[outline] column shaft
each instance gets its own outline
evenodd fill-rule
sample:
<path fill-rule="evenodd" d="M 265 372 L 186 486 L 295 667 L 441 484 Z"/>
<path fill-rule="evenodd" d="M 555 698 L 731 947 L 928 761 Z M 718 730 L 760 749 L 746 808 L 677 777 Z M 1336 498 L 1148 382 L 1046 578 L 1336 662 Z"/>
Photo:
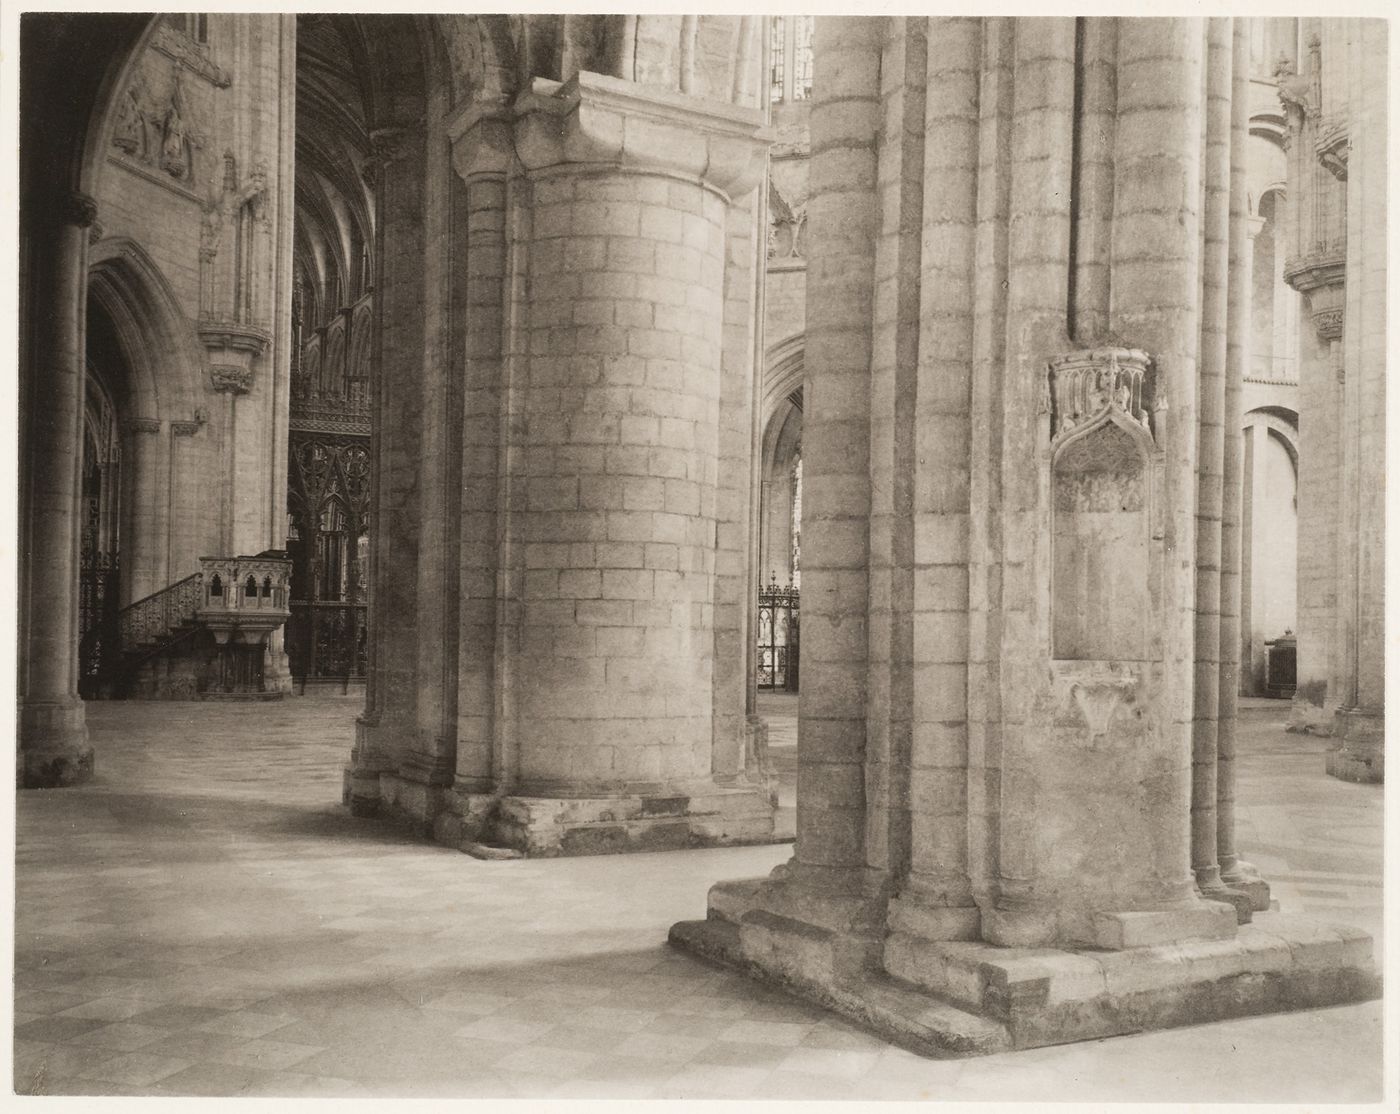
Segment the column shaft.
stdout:
<path fill-rule="evenodd" d="M 1217 857 L 1217 768 L 1221 682 L 1221 606 L 1223 473 L 1226 435 L 1225 417 L 1228 344 L 1227 317 L 1230 271 L 1233 31 L 1229 19 L 1215 18 L 1207 21 L 1206 65 L 1203 73 L 1205 116 L 1203 133 L 1201 306 L 1199 352 L 1199 396 L 1195 571 L 1195 650 L 1191 816 L 1192 834 L 1192 866 L 1198 888 L 1207 894 L 1221 890 Z"/>
<path fill-rule="evenodd" d="M 814 79 L 810 126 L 812 158 L 809 167 L 807 305 L 804 400 L 804 442 L 802 700 L 799 712 L 797 862 L 810 874 L 834 874 L 851 881 L 864 865 L 863 753 L 865 742 L 870 485 L 870 353 L 875 243 L 878 226 L 876 138 L 881 124 L 878 87 L 884 26 L 879 18 L 816 18 L 813 53 L 822 68 Z"/>
<path fill-rule="evenodd" d="M 1038 849 L 1046 819 L 1041 814 L 1051 784 L 1043 780 L 1034 697 L 1043 686 L 1043 614 L 1037 546 L 1042 523 L 1040 460 L 1028 448 L 1038 443 L 1046 360 L 1067 347 L 1076 39 L 1074 19 L 1016 21 L 1013 78 L 1015 91 L 1010 130 L 1010 224 L 1007 238 L 1005 379 L 1002 387 L 1000 473 L 1001 505 L 1000 707 L 1002 739 L 996 910 L 983 909 L 983 934 L 998 944 L 1020 939 L 1023 933 L 1040 941 L 1056 933 L 1053 914 L 1040 915 L 1048 896 L 1036 881 L 1047 866 Z"/>
<path fill-rule="evenodd" d="M 981 111 L 980 90 L 984 29 L 981 19 L 932 19 L 926 36 L 910 37 L 910 46 L 925 50 L 927 89 L 922 122 L 923 187 L 919 217 L 921 284 L 909 313 L 918 347 L 916 361 L 899 353 L 900 364 L 913 363 L 916 388 L 895 401 L 896 412 L 913 413 L 909 444 L 899 466 L 912 485 L 912 530 L 898 557 L 909 566 L 912 613 L 911 739 L 909 787 L 911 842 L 908 889 L 931 905 L 960 910 L 945 920 L 944 935 L 973 935 L 976 922 L 968 864 L 968 777 L 969 545 L 971 528 L 972 392 L 977 291 L 977 232 Z"/>
<path fill-rule="evenodd" d="M 515 509 L 512 533 L 524 541 L 523 628 L 516 660 L 520 792 L 530 796 L 606 794 L 619 789 L 650 793 L 709 776 L 711 761 L 712 607 L 725 199 L 710 189 L 663 174 L 563 166 L 536 171 L 530 267 L 530 361 L 522 408 L 527 431 L 522 504 Z"/>
<path fill-rule="evenodd" d="M 911 738 L 916 686 L 915 533 L 920 347 L 921 238 L 924 234 L 925 92 L 929 82 L 925 19 L 909 17 L 890 19 L 881 67 L 883 132 L 877 186 L 882 214 L 875 248 L 870 385 L 870 552 L 867 728 L 864 775 L 866 864 L 873 872 L 888 873 L 895 882 L 909 869 L 911 832 L 911 784 L 921 778 L 911 767 Z M 945 678 L 924 676 L 925 684 L 937 684 Z M 948 649 L 955 657 L 962 649 L 957 643 Z M 950 686 L 961 699 L 963 685 Z"/>
<path fill-rule="evenodd" d="M 21 516 L 20 643 L 18 780 L 22 788 L 74 784 L 92 777 L 93 755 L 88 739 L 83 705 L 77 694 L 79 516 L 85 364 L 86 246 L 95 207 L 89 198 L 76 196 L 49 201 L 54 209 L 36 214 L 39 202 L 30 202 L 28 215 L 35 226 L 27 259 L 31 276 L 26 284 L 27 313 L 33 322 L 22 372 L 28 383 L 25 412 Z"/>
<path fill-rule="evenodd" d="M 498 490 L 508 428 L 502 419 L 506 260 L 506 183 L 504 171 L 470 174 L 465 181 L 465 217 L 466 277 L 464 334 L 466 352 L 461 420 L 462 436 L 458 581 L 457 724 L 456 787 L 473 792 L 488 790 L 493 784 L 493 738 L 498 724 L 495 668 L 497 659 L 497 572 L 500 546 L 498 538 Z"/>

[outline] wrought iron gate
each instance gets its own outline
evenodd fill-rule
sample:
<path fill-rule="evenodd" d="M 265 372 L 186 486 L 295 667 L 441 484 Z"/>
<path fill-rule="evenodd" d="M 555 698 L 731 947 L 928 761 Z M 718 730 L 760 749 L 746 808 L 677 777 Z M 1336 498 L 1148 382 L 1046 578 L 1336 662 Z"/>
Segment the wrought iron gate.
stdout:
<path fill-rule="evenodd" d="M 81 553 L 79 595 L 79 692 L 85 699 L 98 695 L 105 669 L 117 648 L 115 624 L 119 578 L 117 555 L 84 549 Z"/>
<path fill-rule="evenodd" d="M 760 588 L 758 599 L 757 686 L 760 690 L 798 692 L 799 671 L 800 621 L 799 590 L 792 585 L 779 586 L 774 578 L 768 586 Z"/>

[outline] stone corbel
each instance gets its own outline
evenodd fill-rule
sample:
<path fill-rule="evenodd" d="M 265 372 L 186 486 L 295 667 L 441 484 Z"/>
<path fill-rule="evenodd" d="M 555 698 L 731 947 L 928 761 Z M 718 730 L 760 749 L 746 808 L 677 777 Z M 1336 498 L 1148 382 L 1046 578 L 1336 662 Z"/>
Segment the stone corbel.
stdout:
<path fill-rule="evenodd" d="M 1308 309 L 1319 338 L 1324 342 L 1341 339 L 1344 321 L 1346 260 L 1344 252 L 1325 252 L 1286 262 L 1284 272 L 1285 282 L 1307 298 Z"/>
<path fill-rule="evenodd" d="M 124 424 L 125 431 L 130 434 L 155 434 L 160 431 L 161 423 L 159 419 L 134 417 L 127 420 Z"/>
<path fill-rule="evenodd" d="M 581 72 L 564 84 L 538 78 L 516 99 L 516 151 L 527 170 L 538 170 L 564 163 L 587 164 L 668 172 L 698 179 L 731 197 L 747 192 L 760 182 L 773 133 L 758 110 L 704 100 L 589 72 Z"/>
<path fill-rule="evenodd" d="M 1315 145 L 1315 149 L 1320 162 L 1330 173 L 1340 181 L 1346 181 L 1348 157 L 1350 148 L 1349 131 L 1345 122 L 1331 122 L 1320 129 Z"/>
<path fill-rule="evenodd" d="M 232 322 L 206 321 L 199 325 L 199 335 L 206 347 L 212 351 L 222 350 L 245 353 L 251 358 L 264 354 L 270 346 L 271 338 L 267 331 L 255 326 Z"/>
<path fill-rule="evenodd" d="M 199 326 L 199 334 L 209 354 L 210 385 L 214 391 L 226 393 L 233 397 L 250 392 L 255 381 L 253 362 L 269 350 L 271 338 L 267 332 L 257 327 L 235 322 L 206 321 Z"/>

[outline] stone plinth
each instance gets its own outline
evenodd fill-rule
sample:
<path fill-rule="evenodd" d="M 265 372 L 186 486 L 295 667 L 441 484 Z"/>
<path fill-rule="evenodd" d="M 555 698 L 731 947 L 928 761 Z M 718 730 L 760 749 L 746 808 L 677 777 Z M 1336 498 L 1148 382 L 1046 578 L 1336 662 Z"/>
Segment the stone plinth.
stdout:
<path fill-rule="evenodd" d="M 1221 905 L 1229 934 L 1211 939 L 1209 924 L 1201 935 L 1161 945 L 1144 944 L 1109 950 L 1003 947 L 975 941 L 931 941 L 896 932 L 885 941 L 883 971 L 856 936 L 768 911 L 764 901 L 775 901 L 760 881 L 716 885 L 710 893 L 709 920 L 677 923 L 669 933 L 673 945 L 815 999 L 897 1043 L 936 1057 L 978 1055 L 1279 1011 L 1328 1006 L 1378 996 L 1380 987 L 1368 934 L 1270 912 L 1235 930 L 1230 909 Z"/>
<path fill-rule="evenodd" d="M 1378 783 L 1384 781 L 1384 713 L 1363 709 L 1338 709 L 1333 722 L 1332 734 L 1340 745 L 1326 756 L 1326 771 L 1330 775 L 1344 780 L 1367 783 Z"/>

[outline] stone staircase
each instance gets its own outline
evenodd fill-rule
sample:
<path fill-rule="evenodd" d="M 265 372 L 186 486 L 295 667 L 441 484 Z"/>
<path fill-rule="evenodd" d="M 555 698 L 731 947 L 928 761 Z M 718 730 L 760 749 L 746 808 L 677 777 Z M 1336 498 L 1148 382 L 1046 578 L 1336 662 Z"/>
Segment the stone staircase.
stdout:
<path fill-rule="evenodd" d="M 201 628 L 197 615 L 204 594 L 204 574 L 201 570 L 121 609 L 109 626 L 110 644 L 104 649 L 99 674 L 99 692 L 103 697 L 120 699 L 128 696 L 142 664 L 189 641 Z"/>

